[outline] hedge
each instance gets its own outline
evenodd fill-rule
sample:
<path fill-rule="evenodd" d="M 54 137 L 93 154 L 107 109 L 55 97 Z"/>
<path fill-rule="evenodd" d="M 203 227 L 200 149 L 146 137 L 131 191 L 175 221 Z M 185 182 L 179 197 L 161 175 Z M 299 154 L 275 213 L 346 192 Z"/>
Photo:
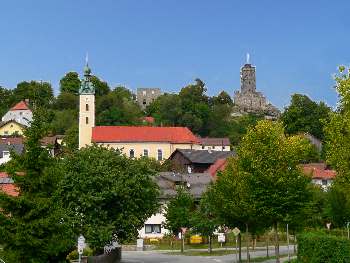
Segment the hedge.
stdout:
<path fill-rule="evenodd" d="M 334 263 L 350 263 L 350 241 L 341 237 L 333 236 L 332 235 L 320 232 L 308 232 L 310 233 L 305 233 L 298 236 L 298 260 L 303 263 Z"/>

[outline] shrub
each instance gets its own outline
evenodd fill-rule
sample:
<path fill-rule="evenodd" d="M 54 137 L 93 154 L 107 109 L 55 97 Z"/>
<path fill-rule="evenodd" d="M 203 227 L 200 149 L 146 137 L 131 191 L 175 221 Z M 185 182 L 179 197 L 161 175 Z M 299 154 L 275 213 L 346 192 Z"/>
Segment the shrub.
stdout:
<path fill-rule="evenodd" d="M 346 263 L 350 262 L 350 241 L 346 239 L 339 237 L 334 236 L 320 232 L 311 232 L 302 234 L 298 238 L 298 261 L 305 263 L 321 263 L 325 262 L 332 263 Z"/>

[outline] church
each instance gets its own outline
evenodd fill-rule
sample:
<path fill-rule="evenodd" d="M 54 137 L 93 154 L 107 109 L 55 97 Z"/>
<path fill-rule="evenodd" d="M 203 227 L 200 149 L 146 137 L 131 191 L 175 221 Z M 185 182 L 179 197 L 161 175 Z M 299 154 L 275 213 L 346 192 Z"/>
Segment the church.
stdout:
<path fill-rule="evenodd" d="M 91 81 L 91 71 L 87 62 L 84 71 L 84 75 L 79 92 L 79 148 L 85 147 L 94 143 L 108 147 L 121 150 L 127 156 L 131 158 L 137 158 L 142 156 L 151 157 L 159 161 L 168 159 L 173 152 L 177 149 L 202 149 L 201 140 L 195 136 L 187 127 L 162 127 L 140 126 L 95 126 L 95 89 Z"/>

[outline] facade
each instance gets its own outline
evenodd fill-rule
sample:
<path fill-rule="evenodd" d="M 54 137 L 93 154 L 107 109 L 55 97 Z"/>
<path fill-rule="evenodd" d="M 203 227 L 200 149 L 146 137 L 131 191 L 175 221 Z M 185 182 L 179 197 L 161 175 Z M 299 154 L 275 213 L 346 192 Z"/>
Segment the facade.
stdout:
<path fill-rule="evenodd" d="M 160 212 L 150 217 L 145 223 L 143 228 L 139 230 L 139 238 L 162 238 L 164 234 L 168 234 L 169 232 L 163 225 L 165 219 L 164 212 L 168 201 L 176 196 L 176 191 L 178 187 L 184 187 L 189 190 L 189 191 L 196 200 L 199 200 L 209 185 L 212 181 L 210 174 L 204 173 L 183 174 L 179 173 L 165 172 L 161 172 L 155 178 L 156 182 L 160 189 L 160 201 L 162 205 Z"/>
<path fill-rule="evenodd" d="M 144 156 L 153 158 L 159 161 L 162 161 L 169 158 L 172 153 L 177 149 L 193 149 L 194 147 L 198 147 L 199 143 L 197 137 L 193 135 L 189 129 L 185 127 L 162 127 L 140 126 L 98 126 L 93 128 L 92 129 L 92 141 L 97 144 L 121 150 L 125 155 L 131 158 L 136 158 Z"/>
<path fill-rule="evenodd" d="M 264 96 L 261 92 L 256 91 L 256 68 L 247 62 L 241 69 L 241 91 L 235 91 L 234 96 L 234 102 L 235 108 L 234 110 L 240 113 L 249 113 L 264 114 L 268 117 L 275 118 L 279 116 L 280 114 L 279 110 L 271 104 L 267 102 L 266 98 Z"/>
<path fill-rule="evenodd" d="M 169 158 L 174 164 L 174 166 L 181 170 L 187 173 L 203 173 L 207 171 L 217 160 L 222 159 L 226 159 L 235 156 L 235 152 L 231 151 L 216 151 L 200 150 L 182 149 L 178 149 L 172 153 L 172 154 Z"/>
<path fill-rule="evenodd" d="M 0 122 L 0 136 L 10 136 L 17 135 L 15 136 L 23 135 L 23 130 L 27 127 L 24 125 L 19 123 L 15 120 L 7 120 L 9 121 Z"/>
<path fill-rule="evenodd" d="M 200 147 L 198 149 L 204 150 L 223 151 L 230 151 L 230 142 L 229 138 L 211 138 L 205 137 L 207 138 L 198 137 L 200 143 Z"/>
<path fill-rule="evenodd" d="M 160 89 L 158 88 L 138 88 L 137 91 L 137 101 L 141 109 L 145 110 L 145 108 L 149 105 L 162 94 Z"/>
<path fill-rule="evenodd" d="M 32 121 L 33 117 L 32 111 L 30 109 L 27 101 L 22 101 L 18 103 L 7 112 L 2 118 L 2 122 L 7 122 L 12 120 L 22 125 L 26 126 L 30 126 L 30 122 Z"/>

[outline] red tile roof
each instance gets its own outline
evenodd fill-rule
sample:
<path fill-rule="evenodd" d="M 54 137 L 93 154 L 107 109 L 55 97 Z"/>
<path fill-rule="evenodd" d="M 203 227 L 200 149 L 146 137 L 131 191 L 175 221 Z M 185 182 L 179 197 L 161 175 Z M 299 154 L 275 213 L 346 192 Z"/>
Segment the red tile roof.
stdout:
<path fill-rule="evenodd" d="M 210 166 L 205 172 L 211 174 L 211 176 L 215 178 L 217 174 L 219 171 L 223 171 L 226 168 L 227 164 L 227 159 L 218 159 L 215 163 Z"/>
<path fill-rule="evenodd" d="M 327 168 L 325 164 L 321 163 L 312 163 L 310 164 L 306 164 L 302 166 L 303 170 L 305 174 L 310 174 L 312 175 L 312 179 L 319 179 L 330 180 L 335 179 L 336 175 L 336 171 L 328 169 Z"/>
<path fill-rule="evenodd" d="M 16 105 L 11 108 L 11 111 L 18 110 L 30 110 L 26 102 L 24 101 L 20 101 L 20 102 L 16 104 Z"/>
<path fill-rule="evenodd" d="M 97 143 L 118 142 L 159 142 L 182 143 L 199 143 L 198 139 L 193 134 L 188 128 L 184 127 L 160 127 L 138 126 L 98 126 L 93 128 L 92 133 L 92 141 Z"/>
<path fill-rule="evenodd" d="M 13 183 L 9 183 L 7 182 L 5 183 L 0 183 L 0 191 L 2 191 L 11 196 L 18 196 L 19 192 L 18 193 L 18 189 Z M 7 173 L 3 172 L 0 172 L 0 178 L 7 178 L 9 177 Z"/>

